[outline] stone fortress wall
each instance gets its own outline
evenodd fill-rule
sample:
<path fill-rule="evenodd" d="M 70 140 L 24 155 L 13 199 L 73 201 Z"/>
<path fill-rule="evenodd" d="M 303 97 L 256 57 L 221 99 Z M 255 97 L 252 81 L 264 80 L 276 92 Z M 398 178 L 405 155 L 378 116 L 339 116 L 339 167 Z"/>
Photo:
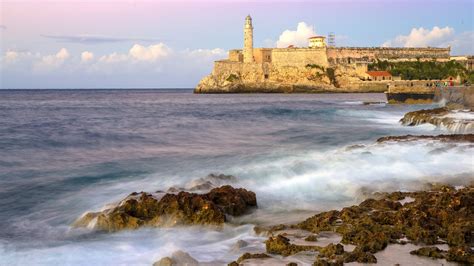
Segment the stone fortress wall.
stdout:
<path fill-rule="evenodd" d="M 377 59 L 384 60 L 410 60 L 423 59 L 427 60 L 438 59 L 445 59 L 449 60 L 450 56 L 450 48 L 431 48 L 433 47 L 419 48 L 375 47 L 327 47 L 327 57 L 335 62 L 346 59 L 365 59 L 369 61 L 373 61 Z"/>
<path fill-rule="evenodd" d="M 255 63 L 262 63 L 266 62 L 278 65 L 300 66 L 310 64 L 317 64 L 323 66 L 330 64 L 343 63 L 354 63 L 362 61 L 372 62 L 376 60 L 433 60 L 450 60 L 450 48 L 435 48 L 429 47 L 425 48 L 369 47 L 322 47 L 320 48 L 253 48 Z M 229 51 L 228 61 L 237 62 L 243 62 L 243 57 L 242 50 L 237 49 Z"/>

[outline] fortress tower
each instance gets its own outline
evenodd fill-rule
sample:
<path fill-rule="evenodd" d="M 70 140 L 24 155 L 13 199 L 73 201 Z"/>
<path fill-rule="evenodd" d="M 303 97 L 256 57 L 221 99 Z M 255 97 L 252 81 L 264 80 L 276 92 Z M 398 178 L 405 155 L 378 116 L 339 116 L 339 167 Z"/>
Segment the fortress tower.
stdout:
<path fill-rule="evenodd" d="M 244 34 L 244 42 L 243 55 L 243 59 L 244 63 L 252 63 L 254 62 L 253 49 L 253 32 L 252 19 L 249 14 L 245 19 Z"/>

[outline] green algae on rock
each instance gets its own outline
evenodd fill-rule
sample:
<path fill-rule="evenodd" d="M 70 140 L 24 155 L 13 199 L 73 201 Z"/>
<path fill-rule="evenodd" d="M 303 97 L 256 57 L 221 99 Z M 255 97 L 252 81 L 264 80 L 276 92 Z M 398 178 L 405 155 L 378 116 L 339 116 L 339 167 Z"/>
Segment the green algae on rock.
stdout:
<path fill-rule="evenodd" d="M 209 193 L 203 194 L 190 193 L 182 191 L 176 194 L 169 193 L 158 199 L 152 195 L 144 192 L 131 194 L 115 206 L 101 212 L 88 213 L 79 218 L 72 226 L 83 227 L 111 232 L 127 229 L 134 229 L 144 226 L 152 226 L 157 227 L 164 226 L 187 225 L 222 225 L 226 220 L 226 215 L 242 215 L 250 209 L 256 207 L 257 203 L 255 193 L 241 188 L 234 188 L 228 185 L 212 189 Z"/>
<path fill-rule="evenodd" d="M 365 253 L 375 253 L 383 249 L 390 243 L 398 243 L 401 239 L 406 237 L 411 243 L 430 245 L 447 242 L 451 247 L 452 251 L 448 253 L 446 259 L 459 262 L 465 262 L 472 259 L 472 251 L 466 247 L 472 246 L 473 239 L 471 234 L 474 230 L 474 187 L 470 186 L 457 190 L 453 187 L 444 185 L 445 186 L 432 186 L 431 191 L 417 192 L 398 192 L 389 194 L 380 200 L 369 199 L 356 206 L 347 207 L 339 211 L 329 211 L 318 214 L 294 226 L 296 228 L 307 230 L 314 233 L 331 230 L 341 234 L 343 238 L 341 242 L 345 244 L 352 244 L 358 246 L 351 254 L 369 255 Z M 411 197 L 414 201 L 403 204 L 394 199 L 400 199 L 400 196 Z M 363 262 L 374 262 L 370 256 L 364 256 Z"/>
<path fill-rule="evenodd" d="M 472 235 L 474 228 L 474 186 L 461 187 L 457 189 L 449 185 L 437 184 L 429 184 L 426 191 L 408 192 L 379 193 L 378 199 L 368 199 L 357 205 L 344 208 L 340 211 L 334 210 L 321 213 L 313 216 L 298 224 L 287 226 L 281 225 L 270 227 L 265 230 L 270 236 L 266 242 L 266 251 L 271 254 L 290 256 L 303 251 L 314 251 L 319 253 L 313 265 L 340 265 L 351 262 L 368 263 L 376 263 L 377 259 L 373 254 L 384 249 L 390 244 L 410 243 L 424 245 L 432 245 L 445 243 L 451 246 L 447 252 L 434 247 L 424 247 L 411 253 L 411 254 L 445 259 L 451 261 L 470 264 L 474 263 L 474 255 L 472 249 L 474 239 Z M 280 231 L 288 228 L 305 230 L 315 234 L 325 231 L 334 231 L 342 236 L 341 243 L 355 245 L 355 249 L 350 252 L 344 251 L 344 246 L 340 244 L 330 244 L 324 247 L 299 245 L 295 244 Z M 406 197 L 411 200 L 403 202 Z"/>

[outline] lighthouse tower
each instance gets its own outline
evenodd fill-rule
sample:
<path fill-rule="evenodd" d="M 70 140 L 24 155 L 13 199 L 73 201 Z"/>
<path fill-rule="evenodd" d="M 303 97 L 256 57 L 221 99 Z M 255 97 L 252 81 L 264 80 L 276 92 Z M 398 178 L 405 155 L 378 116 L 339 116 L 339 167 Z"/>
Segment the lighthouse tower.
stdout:
<path fill-rule="evenodd" d="M 252 63 L 254 62 L 253 51 L 253 33 L 252 18 L 248 15 L 245 20 L 244 33 L 244 42 L 243 57 L 244 63 Z"/>

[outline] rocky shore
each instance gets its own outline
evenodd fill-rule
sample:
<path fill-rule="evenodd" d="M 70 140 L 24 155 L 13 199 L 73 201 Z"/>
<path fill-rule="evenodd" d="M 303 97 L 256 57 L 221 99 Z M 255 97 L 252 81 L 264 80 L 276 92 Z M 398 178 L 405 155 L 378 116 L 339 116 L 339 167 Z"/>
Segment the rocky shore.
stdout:
<path fill-rule="evenodd" d="M 266 232 L 269 236 L 266 242 L 267 253 L 288 256 L 304 251 L 312 251 L 316 252 L 314 265 L 340 265 L 351 262 L 368 263 L 376 263 L 378 259 L 373 255 L 393 244 L 403 245 L 409 243 L 420 245 L 419 249 L 414 250 L 411 254 L 436 258 L 441 258 L 451 261 L 468 264 L 474 263 L 474 253 L 471 249 L 474 243 L 472 233 L 474 229 L 474 185 L 457 189 L 451 186 L 435 184 L 425 191 L 407 192 L 379 193 L 373 198 L 367 199 L 358 205 L 320 213 L 300 223 L 291 225 L 280 225 L 268 228 Z M 325 246 L 311 245 L 307 238 L 298 244 L 285 233 L 289 229 L 297 229 L 312 233 L 311 239 L 317 239 L 319 234 L 334 232 L 342 236 L 340 243 L 332 243 Z M 449 250 L 442 250 L 433 245 L 444 244 L 449 246 Z M 356 246 L 349 251 L 344 248 L 348 245 Z"/>
<path fill-rule="evenodd" d="M 267 227 L 256 226 L 254 230 L 257 235 L 267 236 L 265 243 L 265 252 L 255 253 L 245 252 L 228 266 L 245 265 L 301 265 L 302 256 L 313 265 L 343 265 L 347 263 L 384 263 L 377 259 L 382 251 L 397 246 L 406 246 L 409 250 L 404 254 L 392 254 L 396 257 L 411 256 L 419 256 L 437 260 L 441 263 L 452 262 L 468 265 L 474 264 L 474 239 L 472 234 L 474 230 L 474 184 L 461 187 L 439 184 L 427 184 L 425 191 L 381 193 L 376 193 L 359 204 L 341 209 L 322 212 L 295 224 L 283 224 Z M 178 265 L 212 265 L 212 263 L 200 263 L 185 252 L 178 251 L 158 261 L 153 266 Z M 237 251 L 246 245 L 245 241 L 236 242 Z"/>
<path fill-rule="evenodd" d="M 409 247 L 406 256 L 420 256 L 450 262 L 454 262 L 468 265 L 474 263 L 474 238 L 472 234 L 474 230 L 474 185 L 459 187 L 440 184 L 427 184 L 425 191 L 381 193 L 374 193 L 368 198 L 357 205 L 320 213 L 294 224 L 281 224 L 267 227 L 255 226 L 255 234 L 268 237 L 265 243 L 265 252 L 255 253 L 246 252 L 228 265 L 302 265 L 299 257 L 303 256 L 314 265 L 342 265 L 346 263 L 378 263 L 378 253 L 395 245 Z M 170 188 L 168 193 L 159 191 L 155 193 L 135 192 L 131 194 L 117 204 L 100 212 L 87 213 L 75 222 L 73 226 L 111 232 L 142 227 L 202 225 L 217 229 L 227 221 L 227 217 L 246 214 L 257 206 L 256 193 L 240 188 L 225 185 L 211 189 L 206 193 L 194 193 L 175 190 L 187 188 Z M 196 260 L 186 252 L 177 251 L 156 262 L 154 266 L 175 265 L 209 265 Z M 414 139 L 431 139 L 439 141 L 474 141 L 474 135 L 442 135 L 440 136 L 420 136 Z M 214 186 L 209 180 L 209 176 L 199 180 L 197 185 L 186 189 L 207 189 Z M 393 141 L 405 141 L 415 136 L 382 137 L 378 142 Z M 236 252 L 246 245 L 245 241 L 236 242 Z M 211 179 L 219 176 L 210 175 Z M 161 198 L 156 194 L 162 194 Z"/>
<path fill-rule="evenodd" d="M 471 110 L 467 110 L 457 109 L 456 110 L 457 106 L 447 106 L 449 107 L 444 107 L 432 109 L 425 109 L 417 111 L 410 112 L 404 115 L 404 116 L 400 121 L 403 125 L 410 126 L 414 126 L 424 124 L 431 124 L 437 127 L 442 127 L 447 129 L 451 132 L 456 133 L 474 133 L 474 112 Z"/>

